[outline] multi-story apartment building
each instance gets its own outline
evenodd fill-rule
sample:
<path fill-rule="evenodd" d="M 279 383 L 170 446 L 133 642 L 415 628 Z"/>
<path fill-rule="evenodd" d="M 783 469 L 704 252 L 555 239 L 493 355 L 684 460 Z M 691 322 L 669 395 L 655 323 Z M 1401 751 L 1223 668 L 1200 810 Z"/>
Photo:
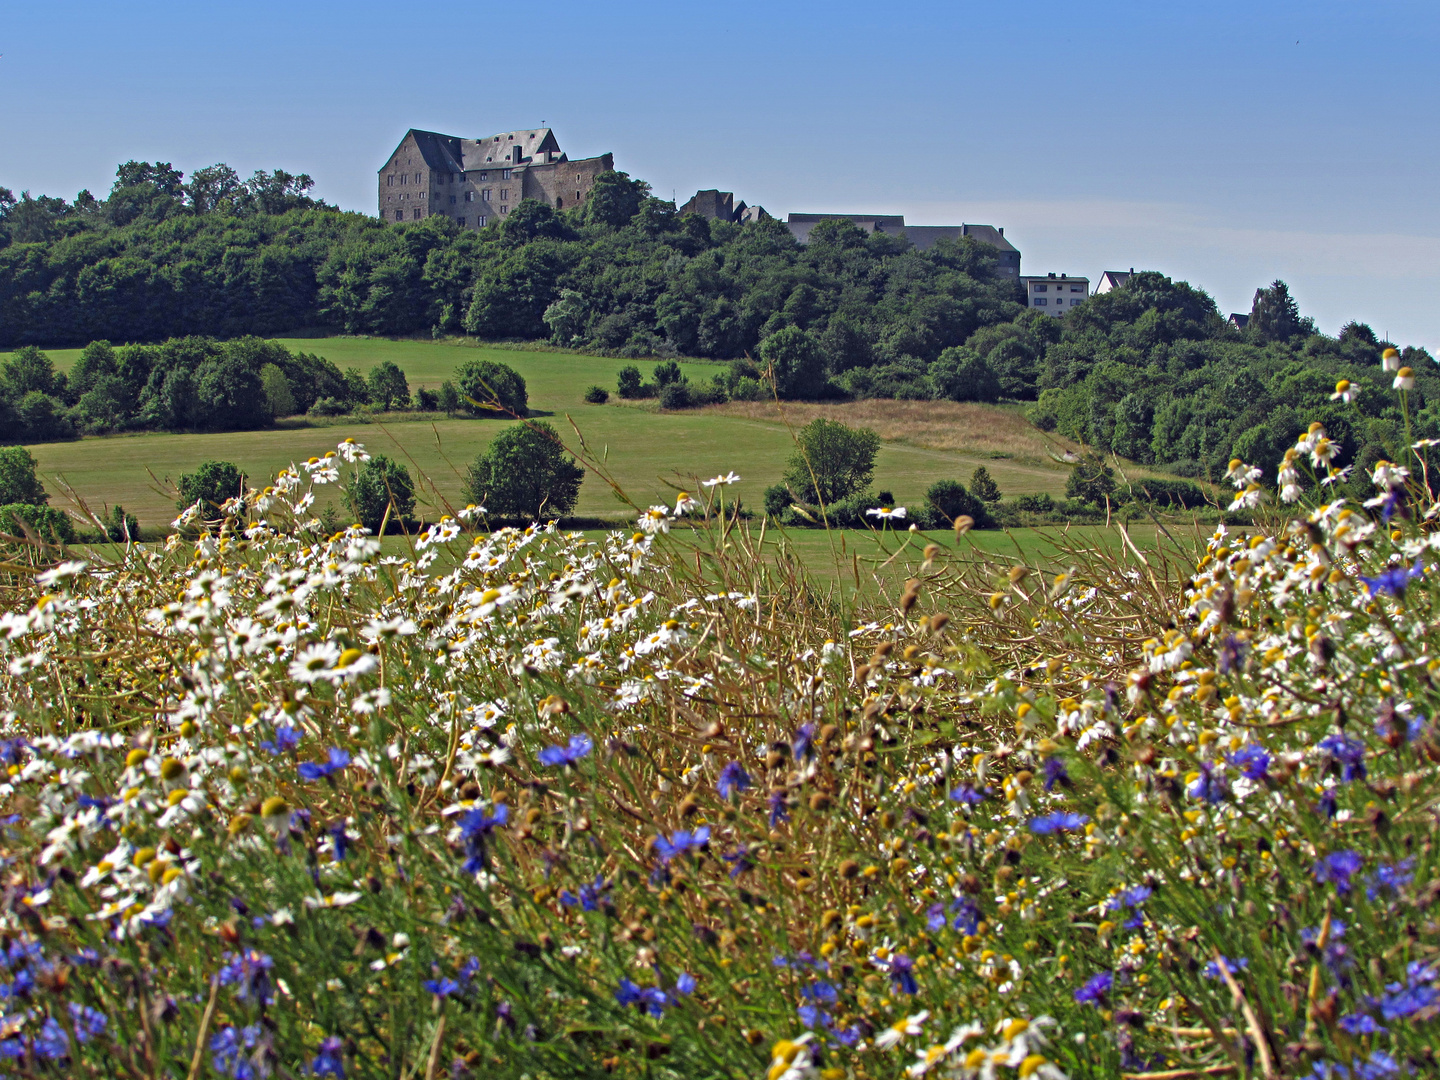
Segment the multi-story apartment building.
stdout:
<path fill-rule="evenodd" d="M 1027 306 L 1041 310 L 1052 316 L 1061 316 L 1089 297 L 1089 279 L 1085 277 L 1073 277 L 1063 274 L 1051 273 L 1045 276 L 1027 276 L 1019 278 L 1025 291 Z"/>
<path fill-rule="evenodd" d="M 392 222 L 420 220 L 432 214 L 445 214 L 464 227 L 478 230 L 504 217 L 524 198 L 536 199 L 560 210 L 584 204 L 597 175 L 613 168 L 613 154 L 572 161 L 560 149 L 551 128 L 527 130 L 511 131 L 481 139 L 470 139 L 411 129 L 378 173 L 378 206 L 381 219 Z"/>

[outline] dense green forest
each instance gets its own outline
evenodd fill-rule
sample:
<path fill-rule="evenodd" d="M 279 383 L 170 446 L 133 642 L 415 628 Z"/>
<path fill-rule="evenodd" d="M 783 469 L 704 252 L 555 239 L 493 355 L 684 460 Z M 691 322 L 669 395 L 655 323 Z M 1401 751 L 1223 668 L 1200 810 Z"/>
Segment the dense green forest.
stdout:
<path fill-rule="evenodd" d="M 1365 324 L 1351 322 L 1335 339 L 1316 332 L 1281 281 L 1258 291 L 1249 326 L 1242 332 L 1225 321 L 1206 292 L 1155 273 L 1135 274 L 1124 288 L 1090 299 L 1059 320 L 1025 308 L 1014 284 L 995 276 L 990 250 L 969 238 L 918 252 L 902 238 L 865 233 L 845 222 L 822 222 L 804 248 L 775 220 L 746 225 L 683 216 L 624 173 L 604 173 L 585 207 L 561 213 L 531 201 L 481 232 L 462 230 L 443 215 L 397 226 L 311 200 L 309 177 L 260 172 L 244 183 L 226 165 L 202 169 L 189 180 L 165 163 L 127 162 L 107 199 L 15 196 L 0 187 L 0 346 L 85 344 L 96 340 L 150 342 L 190 335 L 233 338 L 309 328 L 384 335 L 469 334 L 488 339 L 548 340 L 560 346 L 640 357 L 698 356 L 736 361 L 711 384 L 667 392 L 668 408 L 778 390 L 781 396 L 1028 401 L 1034 421 L 1094 447 L 1193 476 L 1217 476 L 1233 454 L 1270 466 L 1311 420 L 1321 419 L 1342 447 L 1339 464 L 1397 456 L 1405 422 L 1380 358 L 1386 345 Z M 1406 348 L 1399 358 L 1416 380 L 1406 403 L 1415 432 L 1440 436 L 1440 378 L 1428 353 Z M 131 379 L 135 416 L 149 426 L 204 427 L 204 413 L 140 405 L 141 383 Z M 73 413 L 81 396 L 72 387 L 55 398 L 83 428 L 105 427 Z M 337 386 L 316 395 L 344 404 L 365 397 Z M 318 376 L 285 370 L 288 381 L 309 387 Z M 51 422 L 38 414 L 26 432 Z"/>

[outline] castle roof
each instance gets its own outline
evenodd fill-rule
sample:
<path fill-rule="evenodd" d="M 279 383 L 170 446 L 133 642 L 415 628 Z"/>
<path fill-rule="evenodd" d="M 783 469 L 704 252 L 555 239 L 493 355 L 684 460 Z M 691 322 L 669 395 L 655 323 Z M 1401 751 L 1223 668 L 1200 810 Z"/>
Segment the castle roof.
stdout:
<path fill-rule="evenodd" d="M 551 129 L 546 126 L 536 129 L 505 132 L 480 139 L 469 139 L 418 129 L 411 129 L 406 135 L 413 138 L 427 166 L 436 171 L 464 172 L 468 170 L 539 163 L 561 162 L 566 160 Z"/>

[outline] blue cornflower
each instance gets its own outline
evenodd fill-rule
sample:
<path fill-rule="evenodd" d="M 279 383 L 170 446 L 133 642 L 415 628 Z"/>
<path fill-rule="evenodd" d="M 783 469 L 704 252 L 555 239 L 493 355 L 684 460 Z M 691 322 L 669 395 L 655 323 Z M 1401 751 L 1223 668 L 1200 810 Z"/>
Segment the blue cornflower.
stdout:
<path fill-rule="evenodd" d="M 657 987 L 642 988 L 627 978 L 622 978 L 614 994 L 617 1001 L 622 1007 L 635 1006 L 643 1009 L 651 1015 L 658 1018 L 663 1015 L 663 1009 L 670 999 L 664 991 Z"/>
<path fill-rule="evenodd" d="M 802 996 L 821 1005 L 833 1005 L 838 999 L 838 992 L 831 982 L 820 980 L 802 987 Z"/>
<path fill-rule="evenodd" d="M 83 1043 L 105 1031 L 108 1024 L 108 1019 L 105 1014 L 91 1007 L 72 1002 L 68 1007 L 73 1023 L 73 1028 L 77 1041 Z"/>
<path fill-rule="evenodd" d="M 444 998 L 458 992 L 461 988 L 458 982 L 449 978 L 443 978 L 436 980 L 427 980 L 422 983 L 424 989 L 439 998 Z"/>
<path fill-rule="evenodd" d="M 814 737 L 816 730 L 816 725 L 810 721 L 799 726 L 792 745 L 792 752 L 796 761 L 804 761 L 814 756 Z"/>
<path fill-rule="evenodd" d="M 593 883 L 581 886 L 577 895 L 563 889 L 559 897 L 562 903 L 568 906 L 579 906 L 586 911 L 599 911 L 600 901 L 607 886 L 602 875 L 597 875 Z"/>
<path fill-rule="evenodd" d="M 1259 746 L 1253 743 L 1242 746 L 1239 750 L 1227 755 L 1226 760 L 1234 767 L 1240 770 L 1243 776 L 1254 781 L 1262 781 L 1268 778 L 1268 769 L 1272 757 Z"/>
<path fill-rule="evenodd" d="M 1068 774 L 1064 761 L 1055 755 L 1045 759 L 1042 765 L 1043 785 L 1045 792 L 1051 792 L 1057 784 L 1066 788 L 1071 787 L 1071 780 Z"/>
<path fill-rule="evenodd" d="M 1367 888 L 1367 898 L 1373 902 L 1383 895 L 1398 897 L 1401 890 L 1413 881 L 1413 870 L 1416 861 L 1413 856 L 1394 864 L 1380 864 L 1375 872 L 1370 878 L 1370 883 Z"/>
<path fill-rule="evenodd" d="M 971 936 L 976 934 L 981 913 L 977 904 L 968 897 L 962 897 L 951 902 L 949 910 L 953 916 L 952 925 L 954 929 Z"/>
<path fill-rule="evenodd" d="M 327 831 L 332 839 L 333 854 L 335 861 L 343 861 L 346 856 L 349 844 L 349 839 L 344 821 L 340 820 L 332 824 Z"/>
<path fill-rule="evenodd" d="M 462 964 L 457 973 L 462 988 L 468 987 L 470 983 L 481 968 L 481 964 L 477 956 L 472 956 Z"/>
<path fill-rule="evenodd" d="M 593 740 L 589 735 L 581 733 L 571 736 L 566 746 L 548 746 L 540 751 L 538 757 L 541 764 L 549 767 L 573 765 L 593 751 Z"/>
<path fill-rule="evenodd" d="M 755 865 L 749 857 L 749 848 L 745 845 L 739 845 L 734 852 L 722 853 L 722 859 L 732 864 L 728 875 L 733 879 L 754 869 Z"/>
<path fill-rule="evenodd" d="M 947 920 L 942 903 L 936 903 L 927 908 L 927 929 L 932 932 L 939 931 L 947 925 Z"/>
<path fill-rule="evenodd" d="M 273 1002 L 273 989 L 269 973 L 273 966 L 272 958 L 255 950 L 248 950 L 240 954 L 227 953 L 225 957 L 226 963 L 217 974 L 220 985 L 235 985 L 237 996 L 243 999 L 253 998 L 263 1007 Z"/>
<path fill-rule="evenodd" d="M 330 1075 L 344 1080 L 346 1075 L 343 1064 L 343 1043 L 337 1036 L 329 1036 L 321 1042 L 317 1056 L 311 1064 L 310 1069 L 313 1075 L 318 1076 Z"/>
<path fill-rule="evenodd" d="M 1074 1001 L 1081 1004 L 1101 1004 L 1113 986 L 1113 976 L 1111 972 L 1105 971 L 1096 974 L 1089 979 L 1079 988 L 1073 992 Z"/>
<path fill-rule="evenodd" d="M 1046 835 L 1080 829 L 1089 821 L 1089 816 L 1068 812 L 1056 812 L 1051 814 L 1031 819 L 1028 824 L 1031 831 L 1037 834 Z"/>
<path fill-rule="evenodd" d="M 697 983 L 696 977 L 687 972 L 682 972 L 677 979 L 675 987 L 675 991 L 680 994 L 689 996 L 695 990 Z"/>
<path fill-rule="evenodd" d="M 747 789 L 751 783 L 751 778 L 738 761 L 730 761 L 722 769 L 717 782 L 717 789 L 722 798 L 729 799 L 731 795 Z"/>
<path fill-rule="evenodd" d="M 1349 893 L 1351 886 L 1351 877 L 1363 867 L 1363 859 L 1354 850 L 1343 850 L 1326 856 L 1314 864 L 1313 873 L 1318 883 L 1335 885 L 1339 893 Z"/>
<path fill-rule="evenodd" d="M 276 755 L 293 750 L 299 743 L 302 737 L 301 732 L 296 728 L 287 724 L 280 724 L 275 729 L 275 736 L 273 740 L 262 740 L 258 745 L 272 755 Z"/>
<path fill-rule="evenodd" d="M 803 1025 L 808 1029 L 812 1029 L 822 1026 L 828 1026 L 831 1019 L 816 1006 L 811 1004 L 802 1004 L 797 1009 L 797 1015 Z"/>
<path fill-rule="evenodd" d="M 318 763 L 312 762 L 303 762 L 299 764 L 298 771 L 300 778 L 307 781 L 313 781 L 328 777 L 337 772 L 347 767 L 351 761 L 351 755 L 346 751 L 333 747 L 328 750 L 327 761 Z"/>
<path fill-rule="evenodd" d="M 1221 963 L 1225 964 L 1223 969 L 1233 975 L 1248 967 L 1248 958 L 1227 958 L 1222 956 L 1217 960 L 1210 961 L 1203 970 L 1204 977 L 1211 979 L 1217 979 L 1221 977 Z"/>
<path fill-rule="evenodd" d="M 1365 755 L 1367 750 L 1363 741 L 1339 734 L 1331 734 L 1320 741 L 1318 748 L 1328 754 L 1331 759 L 1342 766 L 1342 782 L 1366 779 Z"/>
<path fill-rule="evenodd" d="M 700 827 L 692 831 L 678 831 L 668 840 L 662 835 L 656 835 L 656 849 L 662 864 L 668 864 L 675 856 L 690 852 L 698 852 L 708 844 L 711 831 L 709 825 Z"/>
<path fill-rule="evenodd" d="M 918 985 L 913 973 L 914 963 L 913 959 L 904 953 L 896 953 L 889 958 L 888 969 L 896 991 L 912 996 L 918 992 Z"/>
<path fill-rule="evenodd" d="M 1383 1034 L 1389 1030 L 1382 1026 L 1370 1015 L 1362 1013 L 1356 1013 L 1341 1017 L 1338 1024 L 1341 1029 L 1354 1036 L 1369 1034 Z"/>
<path fill-rule="evenodd" d="M 228 1025 L 211 1037 L 209 1048 L 212 1054 L 212 1068 L 222 1076 L 237 1080 L 256 1080 L 256 1070 L 243 1055 L 243 1050 L 255 1048 L 260 1034 L 260 1025 L 251 1025 L 241 1029 Z"/>
<path fill-rule="evenodd" d="M 1124 891 L 1115 898 L 1119 905 L 1131 908 L 1137 908 L 1153 895 L 1153 887 L 1141 885 L 1133 887 Z"/>
<path fill-rule="evenodd" d="M 1214 763 L 1202 762 L 1199 769 L 1200 775 L 1188 791 L 1192 797 L 1201 799 L 1208 803 L 1215 804 L 1222 802 L 1228 797 L 1230 789 L 1229 783 L 1223 771 Z"/>
<path fill-rule="evenodd" d="M 784 790 L 773 790 L 767 798 L 767 805 L 769 817 L 769 826 L 774 829 L 778 823 L 788 821 L 790 817 Z"/>
<path fill-rule="evenodd" d="M 33 1053 L 42 1060 L 59 1060 L 68 1056 L 69 1050 L 69 1038 L 64 1028 L 52 1017 L 47 1017 L 43 1023 L 40 1031 L 33 1039 Z"/>
<path fill-rule="evenodd" d="M 1393 709 L 1377 719 L 1374 726 L 1377 737 L 1390 744 L 1396 746 L 1416 741 L 1423 732 L 1427 719 L 1423 714 L 1415 714 L 1407 718 L 1395 715 Z"/>
<path fill-rule="evenodd" d="M 969 784 L 963 783 L 949 792 L 949 798 L 964 805 L 975 805 L 984 801 L 987 796 L 986 791 L 982 791 Z"/>
<path fill-rule="evenodd" d="M 480 809 L 469 811 L 461 818 L 459 826 L 466 845 L 466 860 L 462 868 L 467 873 L 475 873 L 488 867 L 487 841 L 494 828 L 508 822 L 508 804 L 497 803 L 492 814 Z"/>
<path fill-rule="evenodd" d="M 979 908 L 969 898 L 961 897 L 951 902 L 948 911 L 955 916 L 953 920 L 948 919 L 944 905 L 940 903 L 932 904 L 927 910 L 927 928 L 933 932 L 945 928 L 947 924 L 952 925 L 954 929 L 968 935 L 973 935 L 977 929 L 980 913 Z"/>
<path fill-rule="evenodd" d="M 1380 1003 L 1381 1013 L 1384 1019 L 1390 1021 L 1407 1018 L 1423 1009 L 1429 1008 L 1440 1001 L 1440 995 L 1432 986 L 1424 984 L 1414 985 L 1401 988 L 1399 983 L 1386 988 L 1391 991 L 1382 998 Z"/>
<path fill-rule="evenodd" d="M 1382 594 L 1387 594 L 1399 598 L 1403 596 L 1410 580 L 1421 576 L 1425 572 L 1425 568 L 1418 560 L 1408 571 L 1403 565 L 1392 567 L 1373 577 L 1359 576 L 1370 597 Z"/>
<path fill-rule="evenodd" d="M 1130 909 L 1132 913 L 1122 924 L 1125 929 L 1138 929 L 1144 926 L 1145 918 L 1139 907 L 1154 893 L 1151 887 L 1142 885 L 1130 888 L 1109 899 L 1105 906 L 1105 911 L 1115 911 L 1124 908 Z"/>

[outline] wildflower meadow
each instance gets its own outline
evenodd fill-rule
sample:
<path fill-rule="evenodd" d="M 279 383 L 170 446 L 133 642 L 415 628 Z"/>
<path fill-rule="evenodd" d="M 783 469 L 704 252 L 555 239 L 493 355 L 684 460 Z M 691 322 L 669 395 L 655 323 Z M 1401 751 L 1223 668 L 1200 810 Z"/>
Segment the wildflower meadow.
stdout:
<path fill-rule="evenodd" d="M 1437 511 L 1425 443 L 1373 468 L 1374 500 L 1328 501 L 1335 453 L 1318 427 L 1279 463 L 1231 463 L 1237 502 L 1258 524 L 1218 530 L 1189 565 L 1132 547 L 1113 557 L 1077 551 L 1064 571 L 973 556 L 964 536 L 925 548 L 924 571 L 880 605 L 849 607 L 758 557 L 753 527 L 732 512 L 723 475 L 598 541 L 548 525 L 487 530 L 478 507 L 445 518 L 394 556 L 359 526 L 326 536 L 311 512 L 315 486 L 347 483 L 366 450 L 349 440 L 202 519 L 188 511 L 164 545 L 12 550 L 0 568 L 4 782 L 0 1072 L 33 1077 L 739 1078 L 1390 1077 L 1435 1075 L 1440 976 L 1437 930 Z"/>

